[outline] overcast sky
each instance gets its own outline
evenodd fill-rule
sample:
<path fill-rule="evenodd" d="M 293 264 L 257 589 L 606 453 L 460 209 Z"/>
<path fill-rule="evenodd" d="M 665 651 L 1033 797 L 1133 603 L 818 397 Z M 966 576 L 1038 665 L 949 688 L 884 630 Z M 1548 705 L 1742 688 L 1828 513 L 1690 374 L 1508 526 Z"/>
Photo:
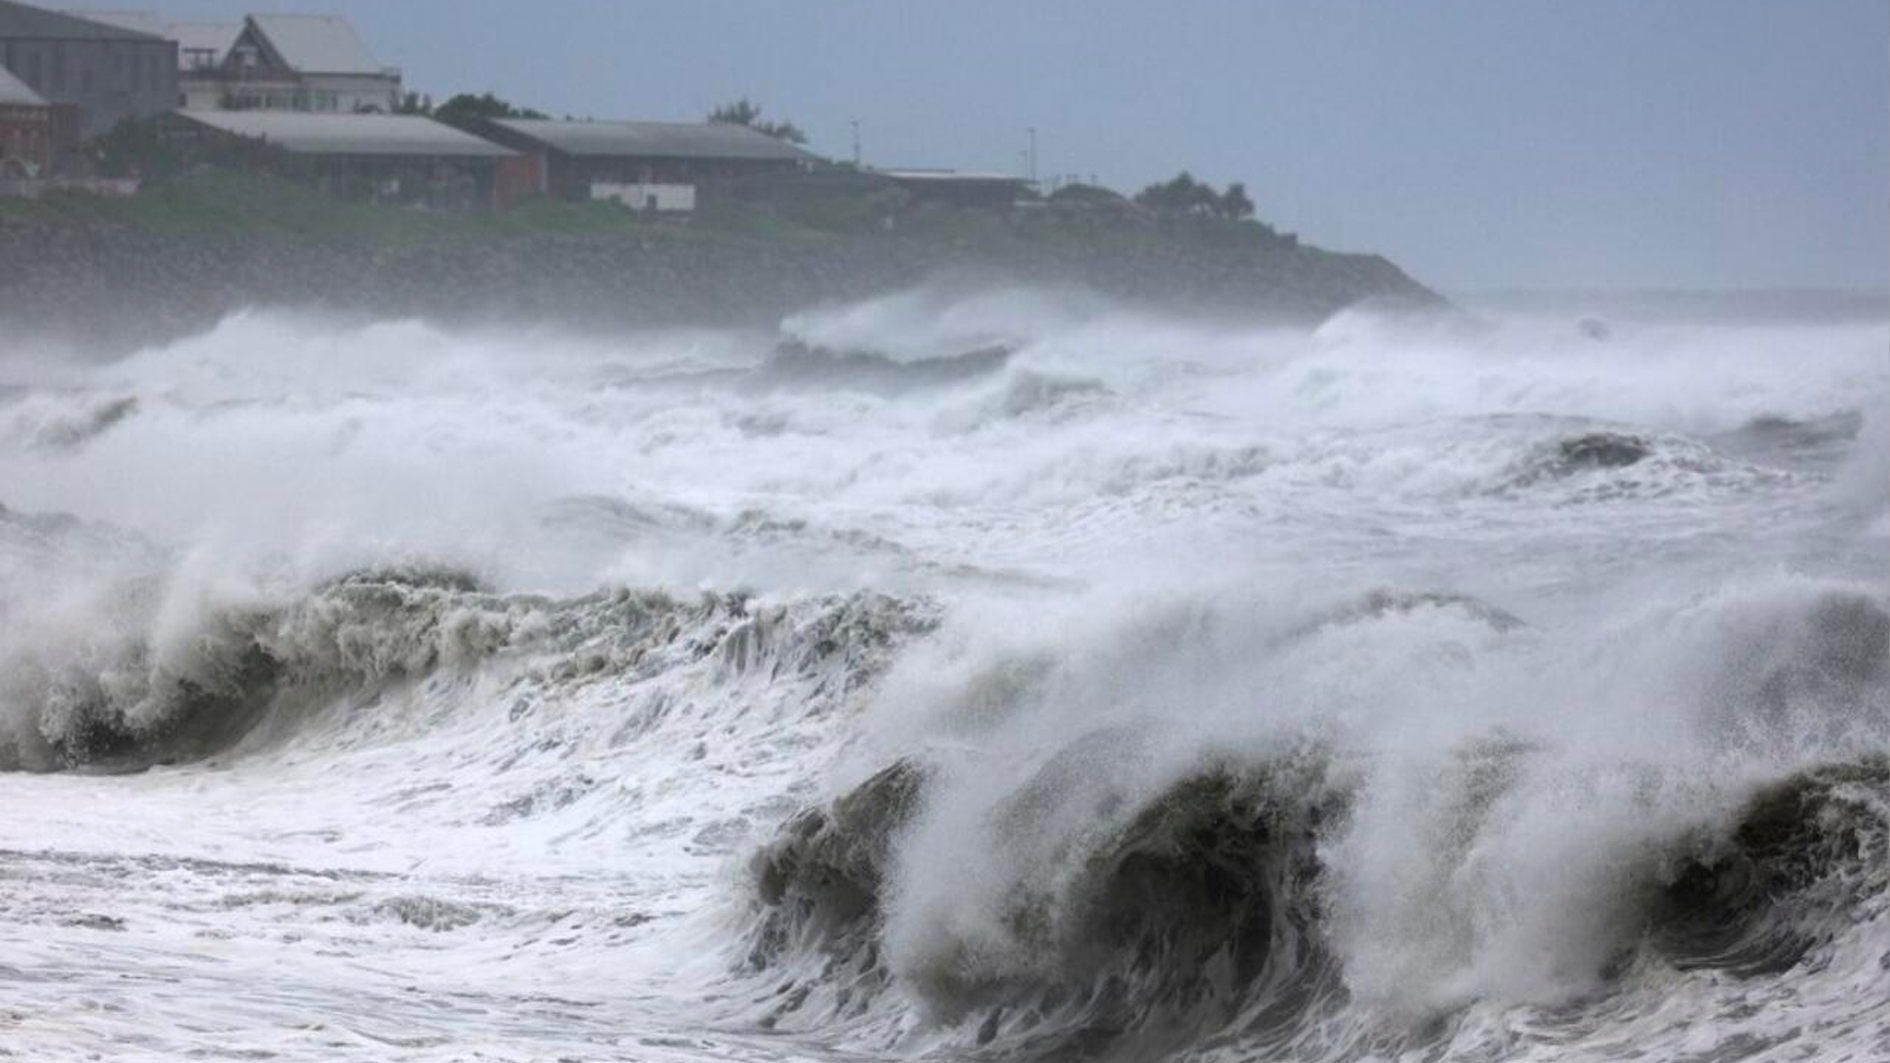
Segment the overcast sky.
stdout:
<path fill-rule="evenodd" d="M 1263 219 L 1325 247 L 1384 252 L 1426 282 L 1454 290 L 1514 287 L 1633 287 L 1890 286 L 1890 0 L 1661 0 L 1259 3 L 1015 2 L 539 0 L 147 0 L 142 6 L 176 18 L 236 17 L 246 10 L 330 11 L 349 16 L 383 62 L 403 67 L 409 88 L 435 95 L 488 90 L 560 115 L 687 120 L 744 94 L 809 131 L 814 149 L 843 158 L 851 153 L 850 120 L 861 122 L 866 162 L 1020 172 L 1028 127 L 1038 128 L 1041 172 L 1084 174 L 1126 191 L 1185 168 L 1212 182 L 1245 181 Z M 102 0 L 88 6 L 136 6 L 137 0 Z"/>

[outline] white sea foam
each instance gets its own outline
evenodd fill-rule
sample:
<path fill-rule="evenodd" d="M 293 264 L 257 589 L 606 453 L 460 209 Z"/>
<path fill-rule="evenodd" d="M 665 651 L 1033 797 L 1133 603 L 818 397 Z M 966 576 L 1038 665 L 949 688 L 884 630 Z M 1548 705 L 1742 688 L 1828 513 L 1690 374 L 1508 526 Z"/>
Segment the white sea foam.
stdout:
<path fill-rule="evenodd" d="M 118 361 L 0 360 L 0 765 L 153 767 L 136 775 L 0 774 L 0 1046 L 39 1058 L 245 1050 L 296 1058 L 828 1058 L 984 1051 L 1362 1058 L 1375 1053 L 1597 1059 L 1704 1051 L 1782 1059 L 1885 1051 L 1884 808 L 1873 768 L 1890 749 L 1885 325 L 1620 326 L 1605 343 L 1548 319 L 1446 327 L 1345 315 L 1310 333 L 1158 319 L 1067 292 L 922 292 L 798 315 L 785 331 L 804 342 L 876 353 L 870 379 L 766 369 L 774 337 L 699 331 L 579 339 L 553 330 L 483 333 L 254 313 Z M 1753 807 L 1783 786 L 1815 797 L 1827 886 L 1792 881 L 1800 921 L 1754 923 L 1803 946 L 1809 961 L 1735 978 L 1686 921 L 1698 874 L 1749 858 Z M 996 342 L 1012 353 L 942 373 L 935 361 Z"/>

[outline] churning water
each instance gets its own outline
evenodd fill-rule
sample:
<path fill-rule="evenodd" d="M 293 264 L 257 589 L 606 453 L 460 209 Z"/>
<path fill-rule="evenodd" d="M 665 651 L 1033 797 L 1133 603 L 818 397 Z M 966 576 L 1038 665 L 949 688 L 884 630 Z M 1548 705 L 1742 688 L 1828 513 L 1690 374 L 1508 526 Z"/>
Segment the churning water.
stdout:
<path fill-rule="evenodd" d="M 108 363 L 15 346 L 0 363 L 0 1055 L 36 1060 L 160 1057 L 313 1060 L 1104 1059 L 1887 1059 L 1890 1047 L 1890 327 L 1880 322 L 1575 324 L 1543 315 L 1477 327 L 1338 318 L 1312 333 L 1162 321 L 1063 295 L 907 296 L 790 319 L 784 337 L 704 331 L 600 339 L 254 315 Z"/>

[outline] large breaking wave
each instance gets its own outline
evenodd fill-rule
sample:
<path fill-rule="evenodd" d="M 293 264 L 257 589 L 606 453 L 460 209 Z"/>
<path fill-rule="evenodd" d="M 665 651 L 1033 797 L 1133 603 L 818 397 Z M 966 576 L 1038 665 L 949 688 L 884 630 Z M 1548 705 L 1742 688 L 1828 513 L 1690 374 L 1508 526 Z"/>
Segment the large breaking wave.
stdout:
<path fill-rule="evenodd" d="M 0 913 L 25 957 L 79 948 L 101 973 L 167 971 L 178 951 L 139 951 L 141 926 L 201 917 L 200 954 L 291 920 L 336 961 L 300 990 L 385 1023 L 369 1041 L 447 1053 L 492 1042 L 571 1055 L 1001 1058 L 1795 1058 L 1890 1052 L 1881 1003 L 1890 969 L 1890 488 L 1882 461 L 1890 393 L 1878 326 L 1622 329 L 1605 343 L 1559 322 L 1470 331 L 1343 316 L 1312 335 L 1131 318 L 1084 299 L 1019 296 L 898 300 L 803 314 L 780 336 L 672 332 L 606 341 L 244 316 L 205 336 L 101 366 L 15 360 L 0 408 L 0 753 L 8 799 L 73 801 L 64 836 L 14 816 L 0 858 L 65 861 Z M 240 983 L 178 1001 L 153 1050 L 183 1052 L 289 1006 Z M 416 971 L 484 1004 L 453 1016 L 410 1011 Z M 94 867 L 111 910 L 66 912 L 86 878 Z M 92 1037 L 46 1029 L 28 1043 L 56 1057 Z M 556 1022 L 493 1025 L 491 1017 L 548 1008 Z M 292 1040 L 275 1048 L 315 1058 L 335 1045 Z M 116 928 L 125 948 L 83 952 Z M 216 864 L 253 850 L 279 863 Z"/>
<path fill-rule="evenodd" d="M 1760 586 L 1600 632 L 1545 633 L 1469 599 L 1380 593 L 1299 623 L 1257 621 L 1230 603 L 1186 604 L 1103 634 L 1090 649 L 1020 648 L 981 661 L 923 714 L 943 740 L 930 757 L 899 759 L 827 806 L 800 813 L 755 861 L 759 907 L 748 963 L 782 980 L 782 1001 L 768 1019 L 816 1028 L 890 995 L 954 1030 L 965 1047 L 995 1043 L 1025 1055 L 1141 1058 L 1215 1045 L 1313 1055 L 1438 1049 L 1465 1035 L 1466 1006 L 1486 1001 L 1545 1008 L 1544 1046 L 1595 1031 L 1609 1007 L 1676 969 L 1777 977 L 1881 918 L 1889 855 L 1890 614 L 1881 598 L 1836 586 Z M 1615 674 L 1585 678 L 1558 664 L 1605 653 Z"/>

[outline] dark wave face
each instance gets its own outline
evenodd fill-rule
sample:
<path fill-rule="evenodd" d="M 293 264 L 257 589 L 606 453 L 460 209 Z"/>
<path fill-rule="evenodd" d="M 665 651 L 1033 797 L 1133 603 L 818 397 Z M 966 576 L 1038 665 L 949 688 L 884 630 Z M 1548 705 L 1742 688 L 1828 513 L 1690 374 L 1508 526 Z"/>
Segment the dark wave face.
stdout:
<path fill-rule="evenodd" d="M 1316 998 L 1334 991 L 1329 964 L 1316 946 L 1311 810 L 1289 810 L 1263 793 L 1264 782 L 1219 774 L 1188 780 L 1147 808 L 1085 858 L 1080 880 L 1067 898 L 1020 890 L 999 918 L 1039 958 L 1031 971 L 999 978 L 969 974 L 962 964 L 941 964 L 914 981 L 936 1015 L 975 1030 L 974 1044 L 1028 1057 L 1134 1057 L 1183 1049 L 1199 1038 L 1226 1030 L 1257 1005 L 1263 1014 L 1248 1018 L 1249 1034 L 1293 1026 Z M 887 769 L 826 809 L 803 812 L 756 859 L 757 891 L 763 906 L 750 963 L 763 978 L 809 950 L 823 957 L 822 978 L 845 977 L 849 991 L 837 1006 L 860 1009 L 896 987 L 878 940 L 893 837 L 907 825 L 924 793 L 923 770 L 904 762 Z M 807 1004 L 809 990 L 790 974 L 782 983 L 782 1018 Z M 1028 790 L 1013 797 L 1004 815 L 1025 816 L 1042 794 Z"/>
<path fill-rule="evenodd" d="M 1474 1025 L 1477 1006 L 1430 984 L 1393 986 L 1392 1000 L 1353 964 L 1370 961 L 1388 942 L 1358 940 L 1358 926 L 1417 920 L 1416 952 L 1400 957 L 1442 981 L 1473 976 L 1479 962 L 1523 963 L 1540 980 L 1540 1047 L 1600 1036 L 1665 978 L 1726 976 L 1728 993 L 1761 997 L 1842 962 L 1843 951 L 1876 934 L 1890 880 L 1890 764 L 1877 752 L 1721 785 L 1692 766 L 1643 757 L 1620 766 L 1568 762 L 1547 742 L 1504 730 L 1459 745 L 1428 769 L 1417 806 L 1384 806 L 1395 755 L 1320 741 L 1283 756 L 1230 752 L 1247 744 L 1222 731 L 1187 745 L 1177 768 L 1154 770 L 1174 742 L 1152 721 L 1077 733 L 1033 769 L 1015 775 L 964 762 L 898 760 L 835 801 L 796 814 L 752 861 L 755 904 L 743 972 L 768 988 L 768 1025 L 812 1030 L 908 1004 L 948 1030 L 960 1051 L 993 1058 L 1136 1059 L 1191 1054 L 1211 1045 L 1285 1056 L 1454 1051 Z M 1756 739 L 1776 742 L 1779 713 L 1807 709 L 1868 751 L 1890 730 L 1890 608 L 1868 597 L 1829 592 L 1782 605 L 1736 606 L 1714 632 L 1719 673 L 1699 707 L 1699 738 L 1725 755 Z M 1265 636 L 1261 655 L 1407 624 L 1413 613 L 1445 613 L 1499 641 L 1536 639 L 1528 625 L 1471 599 L 1377 592 L 1316 622 Z M 975 728 L 1054 711 L 1060 689 L 1090 690 L 1081 677 L 1027 659 L 1000 667 L 975 696 Z M 1111 658 L 1169 653 L 1177 633 L 1213 648 L 1232 621 L 1199 613 L 1157 620 L 1115 645 Z M 1407 849 L 1403 896 L 1359 891 L 1387 847 Z M 1492 855 L 1517 844 L 1550 847 L 1545 854 L 1587 865 L 1491 868 Z M 1150 680 L 1132 660 L 1100 688 L 1132 703 Z M 1371 822 L 1384 817 L 1410 840 L 1377 838 Z M 1538 898 L 1514 893 L 1535 878 L 1553 884 Z M 1448 897 L 1495 878 L 1493 895 Z M 1565 837 L 1532 836 L 1535 818 Z"/>
<path fill-rule="evenodd" d="M 760 367 L 747 376 L 745 383 L 751 389 L 821 388 L 865 391 L 880 394 L 897 394 L 903 391 L 959 383 L 995 372 L 1009 361 L 1016 349 L 1004 345 L 984 346 L 958 354 L 902 361 L 871 351 L 834 351 L 791 340 L 778 345 Z"/>
<path fill-rule="evenodd" d="M 1061 897 L 1019 890 L 999 917 L 1034 958 L 1027 971 L 1000 978 L 964 976 L 962 964 L 937 967 L 910 981 L 937 1019 L 960 1027 L 973 1054 L 1006 1058 L 1129 1059 L 1167 1056 L 1214 1044 L 1290 1054 L 1315 1030 L 1344 1026 L 1350 1001 L 1341 958 L 1325 934 L 1321 832 L 1343 832 L 1349 796 L 1297 766 L 1214 768 L 1163 791 L 1081 855 L 1075 880 Z M 1720 821 L 1699 823 L 1643 858 L 1639 887 L 1620 896 L 1622 935 L 1588 996 L 1558 1010 L 1564 1037 L 1643 990 L 1651 971 L 1724 972 L 1738 983 L 1790 980 L 1796 970 L 1829 962 L 1832 946 L 1882 915 L 1890 869 L 1890 762 L 1876 758 L 1811 768 L 1759 790 Z M 882 939 L 897 837 L 918 813 L 928 777 L 922 768 L 902 761 L 826 807 L 801 812 L 753 860 L 758 906 L 745 972 L 773 987 L 770 1025 L 799 1018 L 819 990 L 841 986 L 822 1021 L 857 1016 L 899 991 Z M 1459 1016 L 1441 1015 L 1428 1022 L 1388 1022 L 1349 1031 L 1353 1050 L 1435 1051 Z M 1492 747 L 1471 791 L 1507 786 L 1519 747 Z M 1005 800 L 1002 815 L 1021 815 L 1044 796 L 1032 787 Z"/>
<path fill-rule="evenodd" d="M 26 1058 L 1116 1061 L 1871 1060 L 1890 1048 L 1890 376 L 1881 321 L 1698 328 L 1679 322 L 1415 322 L 1348 312 L 1309 332 L 1157 319 L 1063 292 L 915 293 L 795 315 L 777 335 L 685 330 L 580 340 L 550 330 L 446 333 L 415 322 L 337 323 L 258 312 L 112 363 L 0 351 L 0 918 L 0 1053 Z"/>
<path fill-rule="evenodd" d="M 1884 802 L 1890 795 L 1890 761 L 1875 759 L 1815 767 L 1765 788 L 1744 806 L 1730 838 L 1720 839 L 1714 852 L 1689 862 L 1665 890 L 1653 914 L 1652 943 L 1679 968 L 1723 970 L 1739 978 L 1782 977 L 1828 948 L 1858 920 L 1872 913 L 1890 880 L 1885 858 L 1890 837 Z"/>

